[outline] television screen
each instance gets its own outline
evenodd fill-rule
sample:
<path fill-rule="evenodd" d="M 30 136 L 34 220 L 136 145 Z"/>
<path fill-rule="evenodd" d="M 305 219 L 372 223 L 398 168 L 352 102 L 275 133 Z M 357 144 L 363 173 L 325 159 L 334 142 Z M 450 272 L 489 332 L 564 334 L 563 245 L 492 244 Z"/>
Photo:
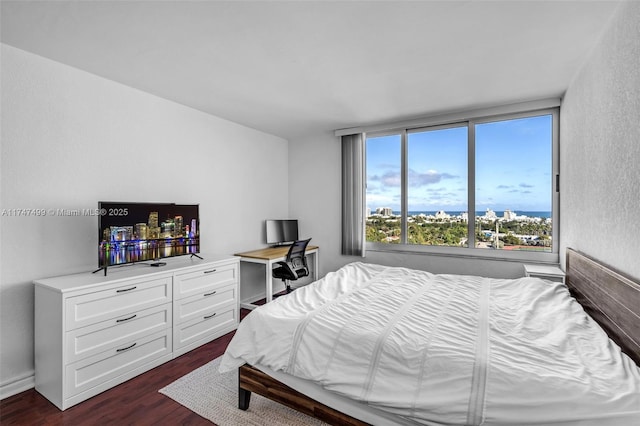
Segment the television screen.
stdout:
<path fill-rule="evenodd" d="M 171 203 L 138 203 L 116 202 L 99 202 L 99 268 L 135 262 L 150 261 L 162 258 L 198 253 L 200 248 L 199 234 L 200 230 L 199 215 L 199 205 L 182 205 Z"/>
<path fill-rule="evenodd" d="M 265 220 L 266 232 L 266 243 L 279 245 L 289 243 L 298 240 L 298 220 Z"/>

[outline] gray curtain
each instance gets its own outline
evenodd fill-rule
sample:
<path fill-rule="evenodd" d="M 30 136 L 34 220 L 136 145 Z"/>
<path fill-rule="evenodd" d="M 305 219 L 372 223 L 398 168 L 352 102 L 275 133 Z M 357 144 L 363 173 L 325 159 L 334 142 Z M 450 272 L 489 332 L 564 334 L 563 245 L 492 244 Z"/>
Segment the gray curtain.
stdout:
<path fill-rule="evenodd" d="M 364 134 L 342 136 L 342 255 L 365 256 L 365 230 L 364 221 L 365 199 L 365 151 Z"/>

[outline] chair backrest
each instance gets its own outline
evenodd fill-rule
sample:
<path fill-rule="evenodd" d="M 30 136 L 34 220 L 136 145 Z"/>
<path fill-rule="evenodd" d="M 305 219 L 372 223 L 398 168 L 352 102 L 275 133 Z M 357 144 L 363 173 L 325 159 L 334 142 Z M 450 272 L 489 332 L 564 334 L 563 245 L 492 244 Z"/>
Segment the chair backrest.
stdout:
<path fill-rule="evenodd" d="M 307 247 L 311 239 L 311 238 L 304 240 L 300 240 L 294 241 L 290 247 L 286 258 L 286 262 L 295 270 L 300 269 L 307 269 L 307 265 L 305 253 Z M 307 272 L 308 275 L 308 269 Z"/>

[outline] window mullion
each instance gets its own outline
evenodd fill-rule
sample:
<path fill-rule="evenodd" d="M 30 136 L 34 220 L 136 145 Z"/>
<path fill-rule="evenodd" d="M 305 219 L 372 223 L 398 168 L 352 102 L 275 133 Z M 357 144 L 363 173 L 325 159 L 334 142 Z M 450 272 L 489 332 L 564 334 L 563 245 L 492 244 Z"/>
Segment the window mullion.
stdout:
<path fill-rule="evenodd" d="M 475 243 L 476 238 L 475 231 L 476 222 L 475 193 L 475 124 L 472 120 L 467 123 L 468 147 L 467 151 L 468 159 L 468 190 L 467 212 L 468 218 L 468 248 L 475 248 L 476 244 Z"/>
<path fill-rule="evenodd" d="M 403 130 L 401 133 L 401 175 L 402 173 L 401 183 L 401 244 L 408 244 L 408 177 L 409 176 L 408 169 L 408 144 L 407 131 Z"/>
<path fill-rule="evenodd" d="M 557 109 L 552 112 L 552 180 L 552 190 L 551 188 L 552 200 L 552 252 L 556 253 L 559 252 L 560 240 L 560 223 L 559 219 L 560 211 L 560 187 L 556 185 L 556 179 L 560 179 L 559 157 L 559 117 L 560 111 Z M 561 180 L 557 183 L 561 185 Z"/>

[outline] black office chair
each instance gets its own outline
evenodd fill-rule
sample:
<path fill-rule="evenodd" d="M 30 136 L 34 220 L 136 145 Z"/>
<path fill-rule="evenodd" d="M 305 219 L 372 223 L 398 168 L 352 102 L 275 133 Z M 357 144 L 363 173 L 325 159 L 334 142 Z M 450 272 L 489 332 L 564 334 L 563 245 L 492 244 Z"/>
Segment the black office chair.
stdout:
<path fill-rule="evenodd" d="M 300 240 L 293 242 L 289 249 L 286 259 L 283 261 L 276 262 L 277 267 L 272 270 L 272 276 L 283 280 L 286 288 L 286 293 L 291 293 L 291 289 L 290 282 L 309 275 L 309 270 L 305 253 L 308 244 L 311 238 L 304 240 Z"/>

